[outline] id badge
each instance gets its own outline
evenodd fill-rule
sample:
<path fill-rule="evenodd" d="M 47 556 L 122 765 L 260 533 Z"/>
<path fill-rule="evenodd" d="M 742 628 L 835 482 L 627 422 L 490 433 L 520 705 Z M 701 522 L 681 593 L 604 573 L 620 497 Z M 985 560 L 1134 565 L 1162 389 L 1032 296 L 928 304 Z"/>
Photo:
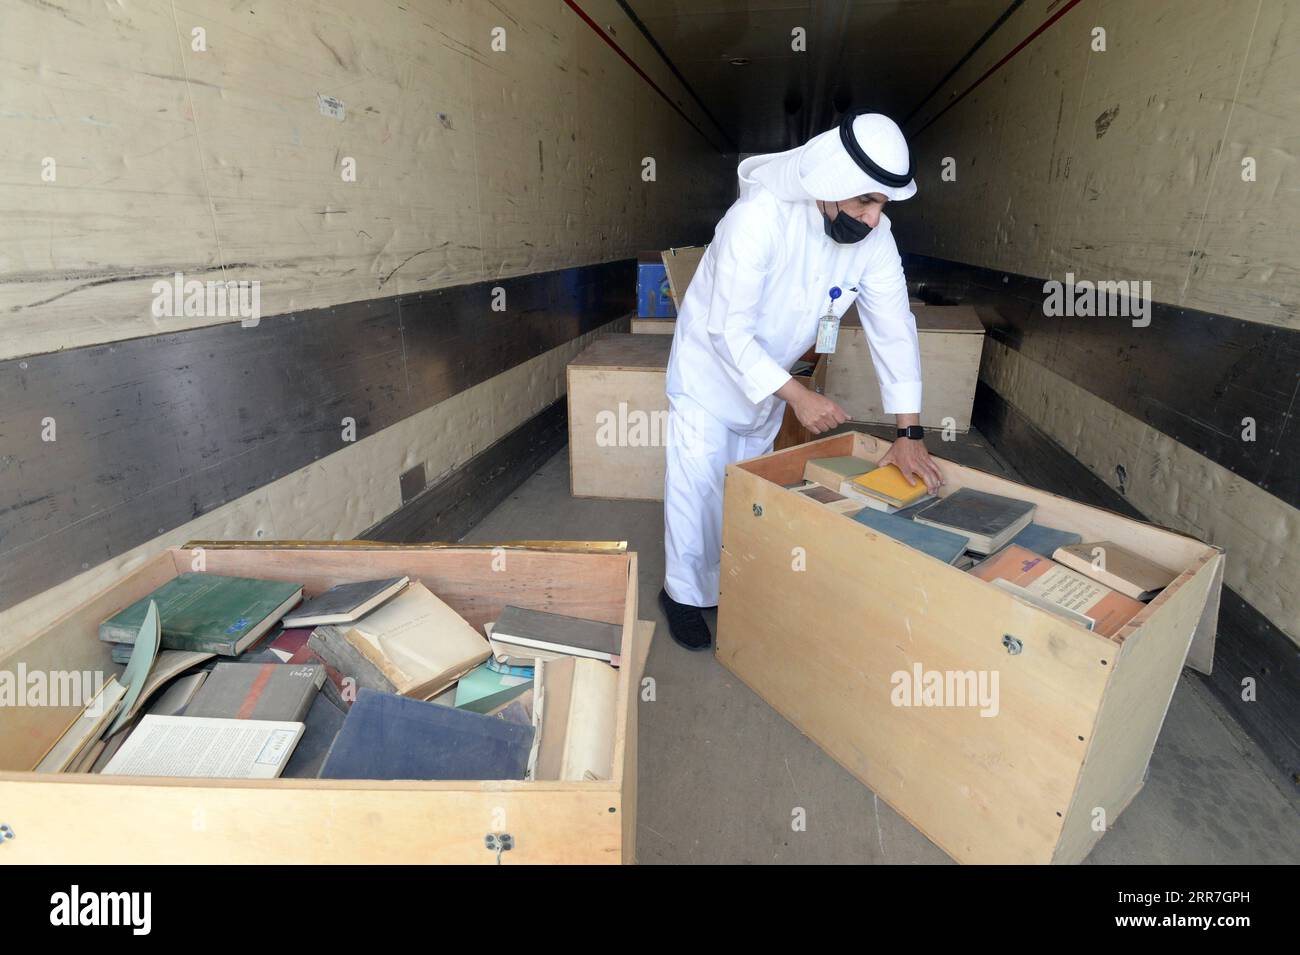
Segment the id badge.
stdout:
<path fill-rule="evenodd" d="M 832 354 L 836 351 L 840 322 L 840 318 L 828 312 L 819 319 L 815 350 L 816 354 Z"/>

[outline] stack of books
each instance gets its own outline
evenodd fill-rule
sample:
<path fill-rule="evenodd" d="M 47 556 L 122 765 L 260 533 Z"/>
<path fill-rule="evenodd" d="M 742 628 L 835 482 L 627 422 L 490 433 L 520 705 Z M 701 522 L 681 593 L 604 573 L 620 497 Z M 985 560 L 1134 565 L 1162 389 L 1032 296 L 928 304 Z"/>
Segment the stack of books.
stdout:
<path fill-rule="evenodd" d="M 925 483 L 917 479 L 913 485 L 895 465 L 887 465 L 845 480 L 841 485 L 841 492 L 855 497 L 866 506 L 885 513 L 893 513 L 916 505 L 935 500 L 935 495 L 929 493 Z"/>
<path fill-rule="evenodd" d="M 804 479 L 819 482 L 824 492 L 849 498 L 862 506 L 857 511 L 844 510 L 855 521 L 937 559 L 978 576 L 1026 601 L 1109 637 L 1116 637 L 1144 605 L 1175 578 L 1174 572 L 1111 541 L 1084 542 L 1080 533 L 1035 523 L 1036 506 L 1032 502 L 969 488 L 959 488 L 938 499 L 928 493 L 923 484 L 910 485 L 894 466 L 866 469 L 867 461 L 852 456 L 810 460 L 805 466 Z M 790 490 L 818 499 L 806 484 L 791 486 Z"/>
<path fill-rule="evenodd" d="M 970 573 L 994 584 L 1026 602 L 1077 623 L 1106 637 L 1116 637 L 1124 626 L 1143 608 L 1143 604 L 1057 562 L 1017 545 L 1010 545 L 978 564 Z"/>
<path fill-rule="evenodd" d="M 482 634 L 423 584 L 405 577 L 347 582 L 302 602 L 303 584 L 187 572 L 103 621 L 99 633 L 125 671 L 107 681 L 41 760 L 36 771 L 231 778 L 309 777 L 383 779 L 609 779 L 613 773 L 613 742 L 622 628 L 618 625 L 508 605 Z"/>

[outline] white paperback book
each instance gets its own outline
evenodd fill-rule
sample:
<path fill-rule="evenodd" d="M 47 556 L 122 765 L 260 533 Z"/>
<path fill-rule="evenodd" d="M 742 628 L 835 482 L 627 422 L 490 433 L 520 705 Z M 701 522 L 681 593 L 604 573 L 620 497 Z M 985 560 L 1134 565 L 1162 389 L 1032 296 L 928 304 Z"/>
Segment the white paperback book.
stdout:
<path fill-rule="evenodd" d="M 305 723 L 177 716 L 146 715 L 102 771 L 111 775 L 206 778 L 265 779 L 279 776 L 303 733 Z"/>

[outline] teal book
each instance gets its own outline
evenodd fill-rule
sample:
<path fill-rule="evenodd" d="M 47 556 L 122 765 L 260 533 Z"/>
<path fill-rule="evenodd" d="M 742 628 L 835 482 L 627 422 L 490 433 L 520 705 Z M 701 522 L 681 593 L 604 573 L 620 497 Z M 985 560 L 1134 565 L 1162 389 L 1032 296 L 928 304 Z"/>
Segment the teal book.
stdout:
<path fill-rule="evenodd" d="M 516 670 L 529 669 L 529 676 L 524 676 L 497 672 L 485 662 L 471 671 L 457 681 L 454 704 L 457 708 L 466 709 L 481 713 L 486 713 L 522 694 L 533 686 L 531 668 L 511 668 Z"/>
<path fill-rule="evenodd" d="M 183 573 L 103 622 L 98 629 L 101 641 L 120 644 L 134 642 L 151 600 L 157 604 L 162 629 L 161 648 L 166 649 L 206 652 L 224 656 L 238 655 L 275 625 L 284 614 L 301 600 L 303 584 L 198 573 Z"/>
<path fill-rule="evenodd" d="M 854 515 L 852 519 L 944 562 L 951 564 L 965 551 L 969 540 L 961 535 L 925 525 L 892 514 L 866 508 Z"/>
<path fill-rule="evenodd" d="M 1082 537 L 1077 533 L 1061 530 L 1036 523 L 1031 523 L 1008 542 L 1022 547 L 1042 556 L 1051 558 L 1057 548 L 1081 543 Z"/>

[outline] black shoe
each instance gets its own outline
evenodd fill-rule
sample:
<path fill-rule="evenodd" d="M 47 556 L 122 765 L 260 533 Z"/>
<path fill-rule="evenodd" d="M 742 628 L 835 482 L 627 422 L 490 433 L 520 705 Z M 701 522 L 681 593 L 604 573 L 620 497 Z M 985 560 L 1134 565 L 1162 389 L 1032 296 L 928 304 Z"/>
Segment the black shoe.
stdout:
<path fill-rule="evenodd" d="M 671 598 L 665 590 L 661 590 L 659 597 L 660 604 L 667 618 L 671 637 L 681 646 L 692 651 L 708 650 L 712 642 L 712 636 L 704 619 L 700 608 L 680 603 Z"/>

